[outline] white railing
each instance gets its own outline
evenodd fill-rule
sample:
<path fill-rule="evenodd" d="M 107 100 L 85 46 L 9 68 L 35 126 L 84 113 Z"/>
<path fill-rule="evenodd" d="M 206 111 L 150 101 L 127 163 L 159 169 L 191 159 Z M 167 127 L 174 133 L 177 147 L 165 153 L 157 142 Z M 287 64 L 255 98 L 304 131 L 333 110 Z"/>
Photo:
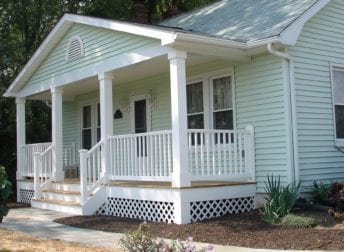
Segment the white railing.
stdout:
<path fill-rule="evenodd" d="M 33 155 L 34 178 L 34 180 L 35 196 L 34 194 L 35 199 L 40 199 L 42 196 L 42 190 L 52 181 L 54 176 L 53 173 L 53 158 L 54 146 L 52 143 L 46 150 L 41 153 L 39 152 L 34 152 Z"/>
<path fill-rule="evenodd" d="M 66 145 L 63 146 L 63 162 L 64 166 L 75 166 L 77 164 L 76 153 L 76 146 L 74 142 L 73 143 Z"/>
<path fill-rule="evenodd" d="M 33 154 L 36 153 L 43 153 L 46 149 L 50 147 L 52 143 L 36 143 L 34 144 L 23 145 L 23 149 L 24 161 L 24 165 L 25 166 L 21 167 L 21 176 L 26 177 L 33 177 L 34 175 Z M 63 162 L 64 166 L 73 166 L 77 164 L 76 159 L 76 150 L 75 143 L 71 143 L 71 144 L 63 146 Z"/>
<path fill-rule="evenodd" d="M 172 167 L 172 135 L 171 131 L 157 131 L 155 132 L 150 132 L 138 134 L 134 134 L 113 136 L 109 137 L 109 144 L 111 171 L 112 179 L 150 180 L 169 181 L 171 180 Z"/>
<path fill-rule="evenodd" d="M 95 190 L 100 187 L 100 186 L 104 181 L 106 173 L 105 168 L 102 164 L 102 157 L 105 153 L 104 154 L 105 141 L 101 140 L 88 151 L 86 150 L 80 150 L 80 172 L 81 194 L 81 204 L 85 204 L 87 201 L 89 196 L 92 195 Z"/>
<path fill-rule="evenodd" d="M 188 130 L 189 169 L 193 180 L 207 180 L 220 179 L 224 180 L 231 179 L 254 179 L 255 168 L 254 161 L 254 134 L 252 126 L 248 126 L 245 130 L 218 130 L 196 129 Z"/>
<path fill-rule="evenodd" d="M 51 146 L 51 143 L 38 143 L 34 144 L 31 144 L 25 145 L 21 148 L 23 148 L 24 162 L 23 161 L 24 166 L 22 167 L 21 168 L 21 176 L 33 177 L 34 175 L 33 155 L 35 153 L 41 153 Z"/>

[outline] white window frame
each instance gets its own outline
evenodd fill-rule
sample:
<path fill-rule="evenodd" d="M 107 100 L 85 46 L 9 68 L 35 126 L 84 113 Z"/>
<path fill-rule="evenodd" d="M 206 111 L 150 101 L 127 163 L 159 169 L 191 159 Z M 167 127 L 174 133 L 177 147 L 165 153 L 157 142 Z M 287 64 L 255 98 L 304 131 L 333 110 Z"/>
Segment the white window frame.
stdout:
<path fill-rule="evenodd" d="M 79 138 L 80 148 L 82 148 L 83 144 L 82 134 L 83 128 L 83 108 L 87 106 L 91 106 L 91 145 L 94 146 L 97 142 L 97 105 L 100 104 L 99 100 L 89 100 L 91 101 L 86 101 L 81 103 L 80 102 L 78 107 L 79 115 Z"/>
<path fill-rule="evenodd" d="M 333 72 L 336 71 L 340 71 L 344 73 L 344 65 L 330 64 L 330 72 L 331 80 L 332 98 L 332 107 L 333 111 L 332 112 L 333 116 L 333 120 L 334 136 L 335 146 L 340 147 L 344 147 L 344 138 L 337 138 L 336 131 L 337 133 L 336 126 L 335 107 L 335 105 L 344 105 L 344 104 L 335 103 L 334 92 L 334 83 Z"/>
<path fill-rule="evenodd" d="M 224 77 L 231 77 L 232 100 L 233 122 L 233 130 L 237 129 L 236 124 L 236 112 L 235 91 L 235 87 L 234 68 L 227 68 L 223 69 L 205 73 L 200 75 L 192 76 L 187 80 L 187 85 L 196 83 L 201 82 L 203 83 L 203 101 L 204 125 L 204 129 L 214 129 L 213 124 L 213 84 L 212 80 Z"/>

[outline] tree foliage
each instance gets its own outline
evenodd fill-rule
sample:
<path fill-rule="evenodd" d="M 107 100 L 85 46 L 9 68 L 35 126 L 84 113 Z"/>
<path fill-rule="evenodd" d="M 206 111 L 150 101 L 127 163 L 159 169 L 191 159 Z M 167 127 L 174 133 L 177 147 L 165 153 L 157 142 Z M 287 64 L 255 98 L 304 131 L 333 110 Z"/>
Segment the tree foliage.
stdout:
<path fill-rule="evenodd" d="M 177 8 L 183 11 L 190 10 L 214 0 L 20 0 L 16 1 L 10 0 L 1 0 L 0 3 L 0 144 L 0 164 L 6 167 L 11 181 L 15 182 L 16 146 L 16 117 L 14 100 L 10 98 L 4 98 L 3 95 L 16 76 L 33 54 L 64 13 L 70 13 L 79 14 L 111 19 L 129 21 L 135 21 L 135 4 L 139 3 L 143 4 L 147 7 L 148 21 L 152 23 L 160 20 L 171 15 L 170 9 Z M 28 101 L 26 104 L 26 115 L 27 143 L 50 141 L 50 108 L 46 106 L 44 102 L 38 101 Z"/>

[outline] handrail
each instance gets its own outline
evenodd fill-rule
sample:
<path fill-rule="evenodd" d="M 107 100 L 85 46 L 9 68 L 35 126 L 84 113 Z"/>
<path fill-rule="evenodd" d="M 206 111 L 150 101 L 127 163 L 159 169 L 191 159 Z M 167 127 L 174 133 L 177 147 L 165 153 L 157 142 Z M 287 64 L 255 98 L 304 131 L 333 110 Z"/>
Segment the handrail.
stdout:
<path fill-rule="evenodd" d="M 53 160 L 52 156 L 53 150 L 55 146 L 54 144 L 51 144 L 48 148 L 41 153 L 37 152 L 33 153 L 34 173 L 34 180 L 35 196 L 34 194 L 35 199 L 41 199 L 42 197 L 42 191 L 47 185 L 53 181 L 55 176 L 54 176 L 52 168 L 53 163 L 52 165 Z"/>
<path fill-rule="evenodd" d="M 96 190 L 100 188 L 101 184 L 104 182 L 106 174 L 105 169 L 102 164 L 103 155 L 106 155 L 102 149 L 105 143 L 104 139 L 102 139 L 88 151 L 83 149 L 79 150 L 80 154 L 80 173 L 81 195 L 81 204 L 84 205 L 88 201 L 88 197 L 93 194 Z"/>

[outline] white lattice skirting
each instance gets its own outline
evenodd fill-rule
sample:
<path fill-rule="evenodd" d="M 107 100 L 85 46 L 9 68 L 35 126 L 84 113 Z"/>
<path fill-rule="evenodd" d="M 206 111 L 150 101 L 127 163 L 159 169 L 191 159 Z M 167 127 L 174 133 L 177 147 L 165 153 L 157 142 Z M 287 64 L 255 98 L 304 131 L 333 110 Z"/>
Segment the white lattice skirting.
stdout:
<path fill-rule="evenodd" d="M 158 222 L 165 222 L 172 223 L 174 218 L 174 207 L 173 202 L 165 202 L 155 201 L 139 200 L 119 198 L 115 198 L 109 197 L 105 203 L 96 211 L 95 215 L 110 215 L 118 217 L 124 217 L 140 219 L 149 221 Z"/>
<path fill-rule="evenodd" d="M 203 220 L 222 216 L 226 214 L 236 214 L 246 212 L 254 209 L 255 203 L 254 205 L 255 200 L 254 197 L 246 197 L 242 198 L 227 199 L 217 200 L 212 200 L 204 201 L 190 202 L 191 212 L 191 221 L 194 222 L 201 221 Z"/>
<path fill-rule="evenodd" d="M 20 202 L 22 203 L 31 204 L 31 200 L 34 196 L 34 190 L 20 189 L 19 192 L 20 198 Z"/>

